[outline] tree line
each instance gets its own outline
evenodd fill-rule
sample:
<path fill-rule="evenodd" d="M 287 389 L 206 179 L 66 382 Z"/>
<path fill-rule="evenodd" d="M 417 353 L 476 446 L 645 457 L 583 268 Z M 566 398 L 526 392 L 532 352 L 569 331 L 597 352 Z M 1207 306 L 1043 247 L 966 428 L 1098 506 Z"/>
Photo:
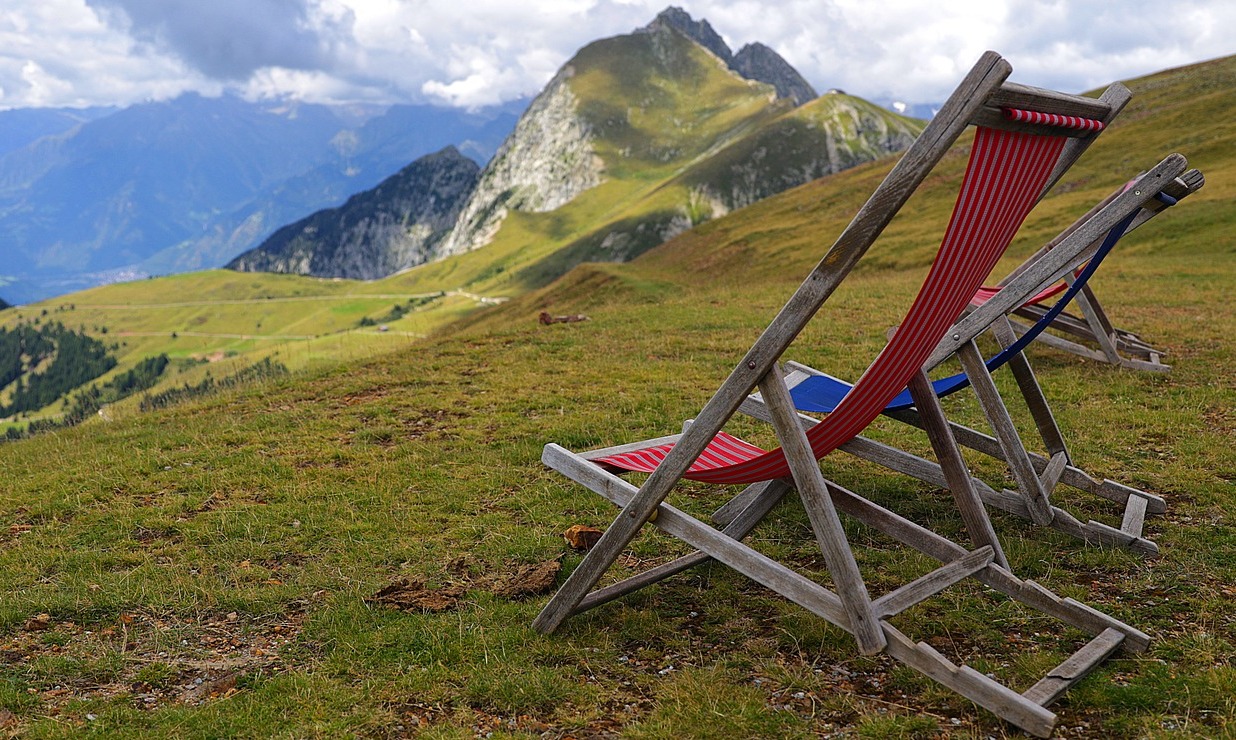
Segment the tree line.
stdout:
<path fill-rule="evenodd" d="M 0 418 L 40 409 L 66 396 L 69 392 L 111 370 L 118 363 L 102 342 L 83 333 L 67 329 L 61 322 L 50 322 L 42 326 L 20 325 L 11 329 L 0 328 L 0 389 L 16 382 L 7 404 L 0 404 Z M 45 364 L 41 371 L 34 370 Z"/>

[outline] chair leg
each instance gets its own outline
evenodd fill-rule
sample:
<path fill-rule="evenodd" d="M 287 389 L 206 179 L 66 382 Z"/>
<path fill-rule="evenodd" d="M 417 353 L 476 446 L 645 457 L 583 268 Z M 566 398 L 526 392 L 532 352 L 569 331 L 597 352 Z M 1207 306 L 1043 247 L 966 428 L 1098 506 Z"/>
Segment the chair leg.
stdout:
<path fill-rule="evenodd" d="M 1075 299 L 1086 321 L 1090 328 L 1096 342 L 1111 363 L 1119 365 L 1122 359 L 1116 346 L 1114 338 L 1115 332 L 1109 320 L 1097 300 L 1089 285 L 1085 285 Z M 1070 280 L 1071 276 L 1066 276 L 1066 280 Z"/>
<path fill-rule="evenodd" d="M 593 591 L 584 598 L 576 609 L 576 614 L 603 604 L 711 560 L 708 554 L 698 551 L 681 557 L 609 586 Z M 747 497 L 748 504 L 741 507 L 727 523 L 722 533 L 738 541 L 743 540 L 791 489 L 789 484 L 780 479 L 750 486 L 744 491 L 756 494 Z M 737 501 L 739 496 L 730 502 Z"/>
<path fill-rule="evenodd" d="M 860 650 L 863 654 L 872 655 L 883 651 L 886 641 L 875 614 L 870 597 L 827 489 L 821 470 L 798 418 L 779 368 L 775 366 L 760 382 L 759 387 L 772 416 L 773 425 L 789 464 L 795 484 L 809 517 L 816 538 L 845 609 Z"/>
<path fill-rule="evenodd" d="M 1036 524 L 1049 525 L 1054 515 L 1048 496 L 1037 474 L 988 370 L 974 342 L 970 340 L 956 352 L 979 400 L 981 407 L 999 442 L 1002 453 L 1011 470 L 1019 488 L 1026 497 L 1030 517 Z"/>
<path fill-rule="evenodd" d="M 1020 352 L 1009 360 L 1008 365 L 1017 383 L 1049 455 L 1053 457 L 1062 453 L 1066 461 L 1071 460 L 1065 441 L 1044 394 L 1024 352 Z M 1016 335 L 1012 327 L 1012 322 L 1005 316 L 993 325 L 995 335 L 1002 347 L 1007 347 L 1016 341 Z"/>
<path fill-rule="evenodd" d="M 926 373 L 920 370 L 909 385 L 911 396 L 922 417 L 927 434 L 965 524 L 976 547 L 989 546 L 993 549 L 994 562 L 1007 569 L 1008 563 L 983 503 L 975 487 L 974 482 L 949 427 L 937 396 Z"/>
<path fill-rule="evenodd" d="M 534 620 L 532 626 L 542 633 L 552 633 L 570 616 L 575 613 L 580 603 L 626 547 L 665 498 L 681 471 L 670 476 L 652 474 L 630 500 L 625 502 L 622 514 L 616 518 L 589 552 Z M 549 454 L 552 445 L 548 445 L 543 456 Z"/>

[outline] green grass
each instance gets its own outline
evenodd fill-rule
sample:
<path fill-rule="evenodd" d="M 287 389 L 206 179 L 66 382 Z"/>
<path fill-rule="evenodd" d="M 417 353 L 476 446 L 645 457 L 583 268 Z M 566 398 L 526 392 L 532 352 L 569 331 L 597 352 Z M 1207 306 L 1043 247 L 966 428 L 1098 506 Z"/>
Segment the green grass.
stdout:
<path fill-rule="evenodd" d="M 580 265 L 564 279 L 480 312 L 467 312 L 462 296 L 430 304 L 465 321 L 431 342 L 416 341 L 413 312 L 381 335 L 357 331 L 305 340 L 264 340 L 295 373 L 151 413 L 132 413 L 0 447 L 0 706 L 23 737 L 559 737 L 610 733 L 636 737 L 1001 737 L 1015 735 L 1008 725 L 886 657 L 858 658 L 847 635 L 720 566 L 703 566 L 572 620 L 554 637 L 528 627 L 547 597 L 498 597 L 486 579 L 558 557 L 567 572 L 580 561 L 560 536 L 572 523 L 604 527 L 615 512 L 606 502 L 545 469 L 538 457 L 546 441 L 578 449 L 670 433 L 700 408 L 888 167 L 887 162 L 819 181 L 698 228 L 626 265 Z M 1088 470 L 1165 496 L 1170 510 L 1146 524 L 1163 555 L 1147 562 L 1122 551 L 1090 547 L 1001 514 L 994 520 L 1017 572 L 1125 620 L 1154 637 L 1147 655 L 1117 655 L 1055 705 L 1066 737 L 1221 737 L 1236 734 L 1236 585 L 1236 427 L 1232 337 L 1236 331 L 1231 148 L 1172 146 L 1157 117 L 1204 120 L 1222 101 L 1187 102 L 1171 90 L 1211 89 L 1236 63 L 1228 61 L 1134 83 L 1139 116 L 1108 131 L 1059 194 L 1042 203 L 1008 261 L 1013 263 L 1129 175 L 1177 147 L 1209 177 L 1206 189 L 1129 237 L 1099 273 L 1094 286 L 1115 321 L 1168 348 L 1171 375 L 1128 372 L 1036 347 L 1030 357 L 1078 461 Z M 921 281 L 930 239 L 951 206 L 943 188 L 932 182 L 830 301 L 790 355 L 844 376 L 861 373 Z M 1077 634 L 974 587 L 959 585 L 899 621 L 913 636 L 1024 689 L 1075 646 Z M 961 530 L 944 493 L 844 457 L 824 461 L 826 475 L 953 537 Z M 205 272 L 166 294 L 190 295 L 226 279 L 254 280 L 247 297 L 330 294 L 347 322 L 357 317 L 358 294 L 412 295 L 413 277 L 357 285 Z M 861 525 L 845 522 L 862 569 L 879 592 L 919 575 L 927 565 Z M 786 503 L 751 538 L 762 551 L 804 567 L 819 567 L 805 514 Z M 393 611 L 366 600 L 399 577 L 460 593 L 457 607 L 437 613 Z M 643 533 L 613 576 L 684 552 L 670 537 Z M 674 504 L 703 515 L 724 495 L 692 484 L 674 493 Z M 1062 492 L 1063 502 L 1085 518 L 1113 521 L 1114 507 Z M 881 421 L 871 434 L 915 450 L 926 446 L 914 431 Z M 948 400 L 949 417 L 981 427 L 977 405 L 964 396 Z M 540 326 L 541 311 L 589 314 L 588 322 Z M 771 444 L 768 429 L 738 420 L 734 430 Z M 974 457 L 974 472 L 997 483 L 1005 471 Z M 372 313 L 380 317 L 397 301 L 383 297 Z M 157 302 L 132 285 L 131 302 Z"/>

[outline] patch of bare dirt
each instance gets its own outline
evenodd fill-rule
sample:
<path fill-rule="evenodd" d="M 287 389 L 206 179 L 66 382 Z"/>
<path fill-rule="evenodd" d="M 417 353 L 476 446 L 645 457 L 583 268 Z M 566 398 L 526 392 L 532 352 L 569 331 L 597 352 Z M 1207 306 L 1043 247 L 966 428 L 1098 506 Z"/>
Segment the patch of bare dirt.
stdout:
<path fill-rule="evenodd" d="M 501 598 L 518 598 L 546 593 L 552 589 L 561 568 L 561 561 L 556 558 L 536 564 L 508 566 L 507 571 L 487 574 L 474 578 L 468 575 L 465 561 L 458 561 L 451 566 L 456 579 L 444 586 L 430 587 L 424 581 L 400 577 L 367 598 L 367 602 L 405 611 L 418 612 L 439 612 L 455 608 L 464 594 L 470 590 L 486 590 Z"/>
<path fill-rule="evenodd" d="M 57 619 L 48 614 L 36 614 L 27 619 L 17 632 L 0 639 L 0 661 L 16 666 L 45 663 L 50 659 L 67 659 L 86 668 L 78 672 L 47 675 L 33 681 L 26 691 L 40 701 L 33 714 L 72 722 L 84 720 L 72 706 L 83 700 L 127 698 L 137 709 L 151 710 L 170 705 L 200 704 L 243 692 L 245 679 L 262 674 L 282 673 L 296 666 L 288 647 L 297 641 L 304 620 L 300 609 L 261 618 L 233 613 L 191 617 L 124 613 L 114 623 L 85 625 Z M 20 724 L 20 717 L 0 717 L 0 728 Z"/>

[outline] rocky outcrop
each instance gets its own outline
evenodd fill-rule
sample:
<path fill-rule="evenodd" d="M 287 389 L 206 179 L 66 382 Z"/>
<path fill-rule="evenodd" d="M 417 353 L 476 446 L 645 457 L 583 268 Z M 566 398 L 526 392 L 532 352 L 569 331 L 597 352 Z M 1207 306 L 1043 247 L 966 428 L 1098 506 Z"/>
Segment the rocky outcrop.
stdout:
<path fill-rule="evenodd" d="M 259 246 L 237 257 L 226 267 L 240 271 L 259 271 L 357 279 L 376 279 L 441 257 L 438 247 L 457 220 L 478 179 L 480 167 L 453 147 L 420 158 L 372 189 L 351 197 L 343 206 L 319 211 L 304 219 L 279 229 Z"/>
<path fill-rule="evenodd" d="M 797 109 L 728 147 L 684 175 L 684 179 L 691 187 L 697 210 L 710 210 L 709 217 L 715 217 L 807 182 L 907 148 L 922 130 L 923 122 L 897 115 L 865 100 L 840 93 L 821 97 Z"/>
<path fill-rule="evenodd" d="M 568 83 L 573 71 L 569 65 L 562 69 L 534 101 L 516 125 L 514 130 L 482 173 L 477 187 L 464 208 L 458 222 L 442 244 L 440 255 L 446 256 L 476 249 L 490 242 L 509 211 L 549 212 L 563 206 L 581 193 L 600 184 L 603 178 L 603 163 L 594 151 L 592 130 L 576 110 L 577 100 Z"/>
<path fill-rule="evenodd" d="M 778 97 L 793 100 L 796 106 L 817 98 L 818 94 L 799 72 L 774 50 L 759 42 L 743 46 L 733 58 L 730 67 L 746 78 L 773 85 L 777 92 Z"/>
<path fill-rule="evenodd" d="M 666 28 L 672 28 L 682 33 L 711 52 L 732 67 L 733 53 L 723 39 L 715 31 L 706 19 L 695 20 L 682 8 L 671 6 L 659 14 L 650 24 L 639 30 L 639 32 L 654 32 Z"/>

